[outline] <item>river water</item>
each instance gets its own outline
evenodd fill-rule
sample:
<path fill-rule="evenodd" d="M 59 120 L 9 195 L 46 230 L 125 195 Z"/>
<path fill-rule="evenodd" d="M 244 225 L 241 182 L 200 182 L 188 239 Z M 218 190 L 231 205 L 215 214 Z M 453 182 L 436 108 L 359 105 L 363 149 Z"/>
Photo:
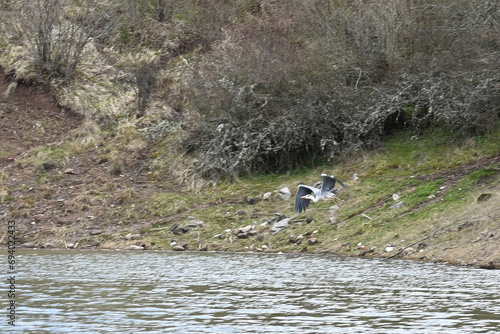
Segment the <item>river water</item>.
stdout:
<path fill-rule="evenodd" d="M 17 264 L 16 327 L 6 326 L 6 321 L 0 325 L 0 331 L 6 333 L 271 333 L 500 333 L 500 271 L 493 271 L 405 261 L 388 261 L 312 255 L 199 253 L 100 251 L 17 251 Z"/>

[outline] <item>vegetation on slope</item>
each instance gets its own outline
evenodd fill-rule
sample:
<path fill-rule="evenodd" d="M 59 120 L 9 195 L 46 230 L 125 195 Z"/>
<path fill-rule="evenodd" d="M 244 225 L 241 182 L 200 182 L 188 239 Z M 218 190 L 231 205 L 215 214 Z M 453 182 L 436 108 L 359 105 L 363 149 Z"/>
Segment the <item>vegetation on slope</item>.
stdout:
<path fill-rule="evenodd" d="M 499 10 L 497 2 L 478 0 L 358 2 L 340 1 L 169 0 L 134 1 L 16 0 L 0 4 L 0 63 L 7 72 L 0 115 L 8 125 L 7 136 L 1 140 L 0 211 L 19 221 L 20 240 L 27 245 L 116 248 L 131 246 L 168 249 L 172 240 L 188 243 L 190 249 L 246 250 L 302 251 L 389 256 L 401 249 L 399 255 L 491 267 L 498 266 L 498 252 L 492 244 L 498 240 L 498 212 L 492 203 L 498 202 L 498 119 L 500 114 L 499 51 Z M 287 186 L 293 191 L 299 182 L 314 183 L 323 170 L 348 180 L 356 172 L 361 180 L 340 196 L 347 201 L 330 220 L 329 203 L 318 203 L 303 215 L 293 215 L 293 200 L 281 202 L 273 192 Z M 47 108 L 43 103 L 22 104 L 20 92 L 41 83 L 49 86 L 61 115 L 48 119 L 34 107 Z M 277 211 L 291 218 L 291 227 L 272 235 L 269 222 Z M 229 231 L 255 224 L 257 236 L 241 240 Z M 203 228 L 186 228 L 190 216 L 205 222 Z M 394 192 L 400 196 L 405 206 L 392 210 Z M 488 202 L 475 202 L 482 191 L 492 195 Z M 37 138 L 28 141 L 19 129 Z M 261 197 L 268 190 L 274 194 L 265 201 Z M 71 113 L 85 116 L 83 122 Z"/>

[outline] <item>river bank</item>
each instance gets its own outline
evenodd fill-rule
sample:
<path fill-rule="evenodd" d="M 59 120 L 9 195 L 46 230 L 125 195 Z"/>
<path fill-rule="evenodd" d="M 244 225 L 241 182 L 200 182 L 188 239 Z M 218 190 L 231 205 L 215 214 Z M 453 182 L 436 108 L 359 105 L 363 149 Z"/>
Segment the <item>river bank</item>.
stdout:
<path fill-rule="evenodd" d="M 458 142 L 454 133 L 434 131 L 416 137 L 412 133 L 402 132 L 386 138 L 382 149 L 316 168 L 242 178 L 233 182 L 212 182 L 198 178 L 189 173 L 183 179 L 180 165 L 175 176 L 154 163 L 162 148 L 138 132 L 139 124 L 115 125 L 83 118 L 59 107 L 47 87 L 22 87 L 11 87 L 11 93 L 0 99 L 2 138 L 0 154 L 0 215 L 4 221 L 16 221 L 17 247 L 34 248 L 163 250 L 187 251 L 320 253 L 379 258 L 399 258 L 495 269 L 500 268 L 500 162 L 500 131 Z M 303 215 L 294 212 L 296 186 L 301 183 L 313 185 L 323 172 L 336 175 L 351 187 L 338 195 L 345 203 L 337 207 L 326 201 L 313 203 Z M 7 77 L 0 85 L 0 92 L 6 92 L 10 84 Z M 7 240 L 7 227 L 0 232 L 2 244 Z M 291 197 L 283 196 L 283 188 L 289 188 Z"/>

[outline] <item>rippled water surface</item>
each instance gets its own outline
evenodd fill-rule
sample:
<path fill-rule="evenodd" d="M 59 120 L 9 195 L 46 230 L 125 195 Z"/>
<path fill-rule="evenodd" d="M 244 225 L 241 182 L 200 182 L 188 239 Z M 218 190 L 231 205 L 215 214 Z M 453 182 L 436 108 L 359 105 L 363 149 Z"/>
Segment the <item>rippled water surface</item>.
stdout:
<path fill-rule="evenodd" d="M 17 297 L 17 321 L 13 332 L 26 333 L 406 333 L 500 333 L 500 272 L 403 261 L 385 261 L 321 256 L 262 254 L 219 254 L 207 253 L 34 251 L 18 254 Z"/>

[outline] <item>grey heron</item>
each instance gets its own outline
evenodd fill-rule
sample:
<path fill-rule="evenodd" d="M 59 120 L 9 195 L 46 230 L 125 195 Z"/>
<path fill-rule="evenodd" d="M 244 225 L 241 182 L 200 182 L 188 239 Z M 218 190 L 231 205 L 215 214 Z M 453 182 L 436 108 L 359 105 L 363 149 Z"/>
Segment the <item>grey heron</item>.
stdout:
<path fill-rule="evenodd" d="M 296 202 L 295 211 L 298 213 L 304 212 L 309 205 L 311 200 L 314 202 L 317 202 L 321 199 L 331 199 L 333 200 L 340 189 L 335 187 L 336 182 L 346 189 L 350 189 L 347 186 L 334 176 L 326 174 L 321 174 L 322 180 L 321 189 L 310 186 L 300 184 L 297 189 Z"/>

